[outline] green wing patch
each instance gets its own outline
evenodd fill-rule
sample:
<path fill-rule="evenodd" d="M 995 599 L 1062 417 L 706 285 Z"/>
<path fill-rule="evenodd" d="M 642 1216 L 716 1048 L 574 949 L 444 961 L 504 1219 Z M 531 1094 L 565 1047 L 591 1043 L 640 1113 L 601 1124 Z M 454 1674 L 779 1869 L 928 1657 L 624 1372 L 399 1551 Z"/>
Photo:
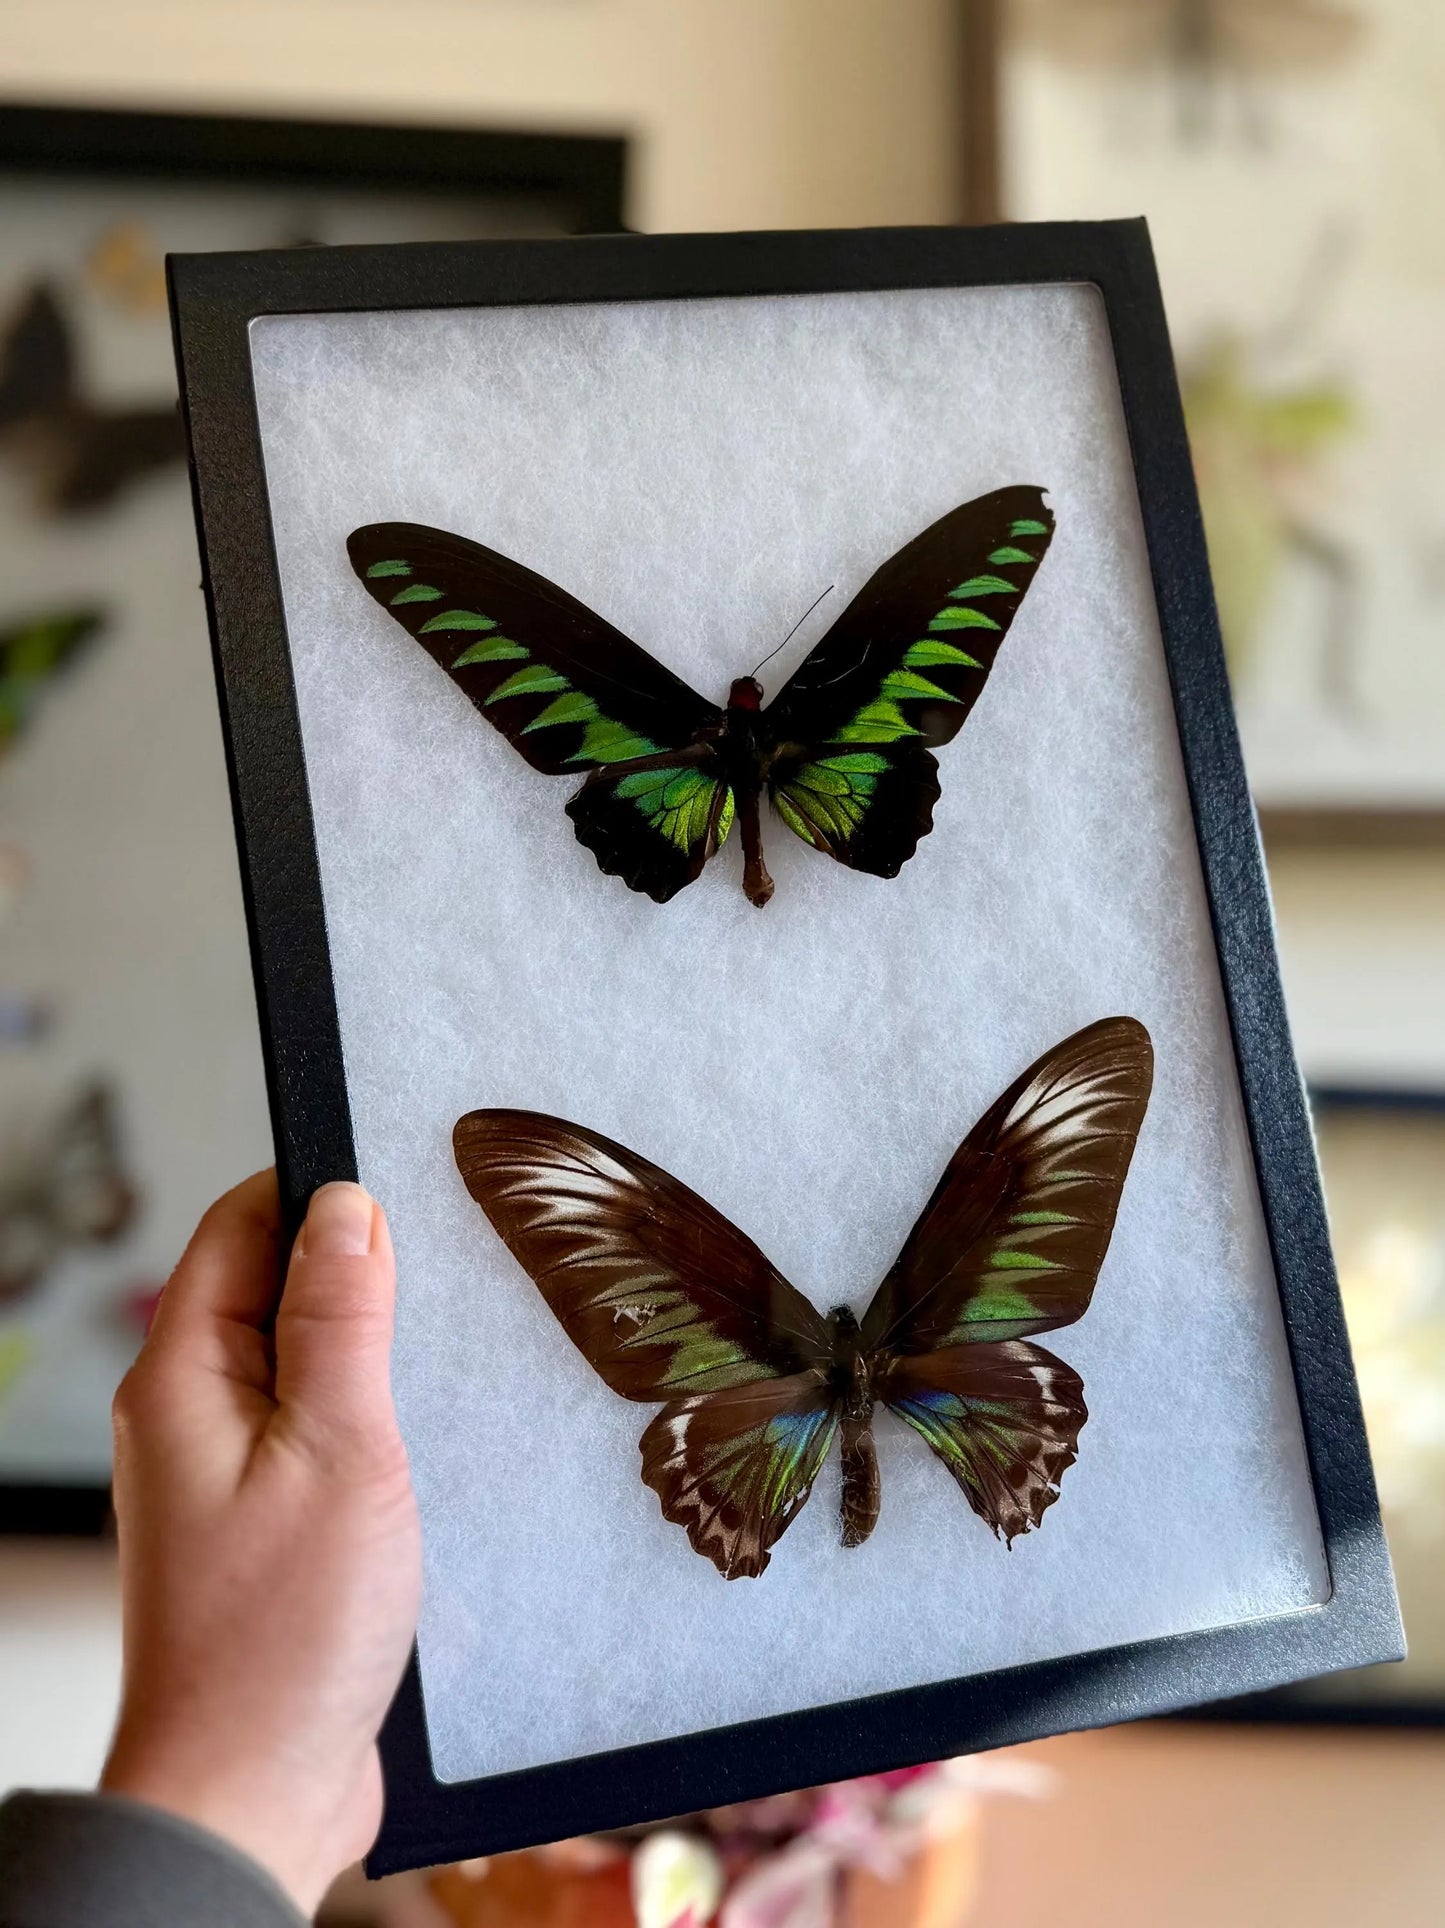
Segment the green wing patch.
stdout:
<path fill-rule="evenodd" d="M 686 854 L 713 836 L 713 850 L 722 846 L 731 828 L 735 809 L 731 788 L 698 769 L 674 766 L 621 775 L 613 786 L 616 796 L 630 800 L 650 827 Z"/>
<path fill-rule="evenodd" d="M 694 879 L 727 838 L 734 820 L 736 802 L 730 785 L 706 767 L 684 763 L 640 770 L 626 767 L 594 773 L 566 806 L 579 841 L 593 852 L 603 873 L 621 876 L 630 887 L 664 903 Z"/>
<path fill-rule="evenodd" d="M 774 801 L 778 814 L 795 833 L 821 850 L 830 852 L 835 841 L 850 839 L 859 827 L 879 781 L 890 768 L 888 758 L 872 751 L 852 751 L 822 756 L 801 766 L 775 791 Z"/>

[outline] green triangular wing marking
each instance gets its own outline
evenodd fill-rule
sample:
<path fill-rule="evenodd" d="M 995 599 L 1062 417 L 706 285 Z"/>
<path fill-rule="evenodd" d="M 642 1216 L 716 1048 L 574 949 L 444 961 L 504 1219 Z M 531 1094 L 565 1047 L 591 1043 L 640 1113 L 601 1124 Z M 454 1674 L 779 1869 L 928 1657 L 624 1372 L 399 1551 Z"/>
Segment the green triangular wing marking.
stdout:
<path fill-rule="evenodd" d="M 966 605 L 946 606 L 929 623 L 929 631 L 936 632 L 967 628 L 1001 631 L 1002 625 L 986 613 Z"/>
<path fill-rule="evenodd" d="M 379 560 L 368 567 L 365 572 L 365 579 L 370 580 L 409 576 L 412 572 L 411 565 L 402 559 L 389 558 Z"/>
<path fill-rule="evenodd" d="M 423 623 L 417 633 L 421 635 L 444 632 L 495 631 L 498 626 L 495 621 L 474 611 L 455 609 L 439 613 Z"/>
<path fill-rule="evenodd" d="M 976 576 L 952 589 L 949 593 L 952 598 L 967 599 L 1005 594 L 1012 595 L 1017 593 L 1017 585 L 1001 576 L 988 574 Z"/>
<path fill-rule="evenodd" d="M 454 659 L 450 666 L 454 670 L 490 662 L 528 659 L 530 654 L 526 648 L 509 638 L 494 635 L 483 638 L 472 644 Z"/>
<path fill-rule="evenodd" d="M 904 668 L 892 672 L 884 679 L 880 692 L 883 697 L 894 701 L 913 700 L 920 698 L 956 703 L 960 698 L 912 669 Z"/>
<path fill-rule="evenodd" d="M 624 762 L 656 754 L 664 747 L 610 719 L 600 717 L 588 723 L 579 748 L 568 760 L 574 763 L 593 763 L 604 765 Z"/>
<path fill-rule="evenodd" d="M 941 638 L 924 638 L 911 645 L 903 660 L 905 667 L 940 667 L 948 665 L 957 665 L 978 670 L 985 666 L 974 656 Z"/>
<path fill-rule="evenodd" d="M 885 743 L 922 733 L 907 720 L 895 702 L 881 698 L 866 705 L 856 713 L 852 721 L 839 730 L 833 740 L 839 742 Z"/>
<path fill-rule="evenodd" d="M 569 690 L 552 701 L 535 717 L 523 727 L 523 733 L 564 724 L 589 723 L 598 715 L 596 706 L 591 698 L 575 690 Z"/>
<path fill-rule="evenodd" d="M 1013 546 L 1004 546 L 992 552 L 987 559 L 990 563 L 998 566 L 1032 564 L 1035 558 L 1028 552 Z"/>
<path fill-rule="evenodd" d="M 417 603 L 438 601 L 443 599 L 443 591 L 430 585 L 417 583 L 410 585 L 390 598 L 390 606 L 394 608 Z"/>
<path fill-rule="evenodd" d="M 567 689 L 569 685 L 566 678 L 542 663 L 533 663 L 509 676 L 485 698 L 487 707 L 510 697 Z"/>

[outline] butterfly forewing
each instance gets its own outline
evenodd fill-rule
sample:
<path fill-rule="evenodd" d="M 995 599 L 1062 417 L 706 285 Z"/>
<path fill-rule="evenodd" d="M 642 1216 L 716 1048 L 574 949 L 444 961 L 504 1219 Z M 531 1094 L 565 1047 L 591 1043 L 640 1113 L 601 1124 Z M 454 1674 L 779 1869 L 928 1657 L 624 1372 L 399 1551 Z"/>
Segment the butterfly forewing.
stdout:
<path fill-rule="evenodd" d="M 837 1428 L 837 1404 L 824 1373 L 816 1368 L 782 1378 L 759 1379 L 730 1390 L 667 1404 L 641 1437 L 644 1482 L 657 1493 L 666 1518 L 684 1527 L 695 1550 L 713 1561 L 725 1578 L 757 1577 L 768 1564 L 769 1551 L 808 1498 L 814 1480 L 828 1453 Z"/>
<path fill-rule="evenodd" d="M 864 1347 L 911 1355 L 964 1344 L 1018 1339 L 1070 1323 L 1086 1311 L 1104 1257 L 1152 1083 L 1152 1049 L 1147 1031 L 1133 1019 L 1118 1016 L 1089 1026 L 1047 1052 L 1003 1093 L 959 1147 L 870 1306 L 863 1325 Z"/>
<path fill-rule="evenodd" d="M 794 1375 L 826 1364 L 830 1349 L 826 1323 L 740 1230 L 682 1183 L 635 1153 L 581 1127 L 530 1112 L 489 1110 L 463 1116 L 453 1132 L 456 1161 L 467 1188 L 538 1288 L 569 1336 L 612 1390 L 629 1399 L 658 1402 Z"/>
<path fill-rule="evenodd" d="M 895 874 L 930 828 L 938 790 L 937 765 L 929 750 L 956 735 L 981 692 L 1009 627 L 1050 543 L 1055 522 L 1039 488 L 1020 486 L 979 498 L 947 514 L 899 551 L 869 579 L 766 711 L 777 753 L 768 781 L 774 805 L 788 826 L 814 846 L 853 868 L 888 877 Z"/>
<path fill-rule="evenodd" d="M 604 619 L 543 577 L 500 554 L 456 535 L 420 525 L 389 523 L 359 528 L 347 540 L 352 566 L 369 593 L 416 639 L 532 766 L 548 774 L 578 774 L 691 746 L 700 732 L 717 725 L 722 713 Z"/>

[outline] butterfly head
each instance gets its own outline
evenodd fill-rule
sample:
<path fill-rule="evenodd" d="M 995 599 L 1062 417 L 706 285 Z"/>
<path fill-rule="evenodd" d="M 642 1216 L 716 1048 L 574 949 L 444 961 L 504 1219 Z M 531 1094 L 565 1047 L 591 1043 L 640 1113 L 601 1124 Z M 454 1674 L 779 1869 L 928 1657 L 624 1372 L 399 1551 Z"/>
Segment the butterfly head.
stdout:
<path fill-rule="evenodd" d="M 756 712 L 761 708 L 763 693 L 762 684 L 753 676 L 735 678 L 731 685 L 728 700 L 728 707 Z"/>

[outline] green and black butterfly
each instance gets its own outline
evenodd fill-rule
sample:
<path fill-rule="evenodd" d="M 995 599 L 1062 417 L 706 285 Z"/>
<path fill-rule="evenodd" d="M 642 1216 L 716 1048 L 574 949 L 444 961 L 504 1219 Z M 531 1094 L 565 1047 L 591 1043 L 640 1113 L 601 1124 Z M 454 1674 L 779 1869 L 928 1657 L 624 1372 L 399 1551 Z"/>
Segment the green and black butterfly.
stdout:
<path fill-rule="evenodd" d="M 1087 1414 L 1079 1375 L 1029 1338 L 1076 1321 L 1089 1308 L 1152 1087 L 1152 1045 L 1143 1025 L 1119 1016 L 1088 1027 L 1047 1051 L 1000 1096 L 957 1150 L 860 1323 L 846 1305 L 823 1317 L 736 1226 L 679 1181 L 637 1154 L 580 1126 L 531 1112 L 482 1109 L 456 1123 L 454 1153 L 465 1185 L 579 1349 L 615 1394 L 663 1407 L 641 1434 L 642 1477 L 697 1550 L 728 1579 L 762 1574 L 772 1547 L 804 1504 L 837 1434 L 841 1435 L 843 1545 L 860 1545 L 875 1527 L 881 1496 L 870 1419 L 880 1401 L 917 1431 L 947 1467 L 973 1509 L 1006 1540 L 1037 1526 L 1073 1458 Z"/>
<path fill-rule="evenodd" d="M 392 523 L 360 527 L 347 541 L 352 565 L 371 595 L 413 635 L 534 768 L 549 774 L 585 774 L 566 811 L 602 870 L 662 903 L 696 878 L 739 818 L 744 850 L 744 889 L 752 904 L 765 905 L 774 890 L 763 859 L 759 801 L 765 791 L 783 822 L 806 842 L 856 871 L 894 877 L 929 830 L 940 789 L 933 749 L 955 736 L 981 692 L 1004 636 L 1048 546 L 1055 523 L 1039 488 L 1018 485 L 975 500 L 945 515 L 899 551 L 870 578 L 769 705 L 754 675 L 734 680 L 725 708 L 710 703 L 592 610 L 530 569 L 465 538 L 424 526 Z"/>

